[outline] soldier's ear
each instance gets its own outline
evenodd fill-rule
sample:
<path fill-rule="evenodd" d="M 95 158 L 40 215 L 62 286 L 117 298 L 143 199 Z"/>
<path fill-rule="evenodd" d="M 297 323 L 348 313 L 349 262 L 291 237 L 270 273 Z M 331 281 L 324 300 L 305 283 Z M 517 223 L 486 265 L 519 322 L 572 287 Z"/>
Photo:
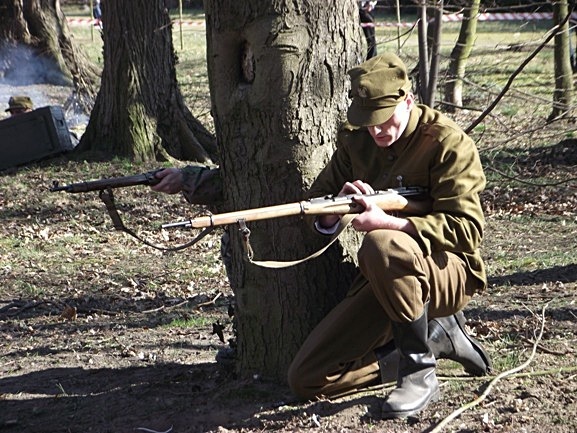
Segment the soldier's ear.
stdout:
<path fill-rule="evenodd" d="M 410 111 L 413 107 L 415 104 L 415 98 L 413 93 L 412 92 L 408 92 L 406 97 L 405 100 L 405 101 L 407 105 L 407 109 Z"/>

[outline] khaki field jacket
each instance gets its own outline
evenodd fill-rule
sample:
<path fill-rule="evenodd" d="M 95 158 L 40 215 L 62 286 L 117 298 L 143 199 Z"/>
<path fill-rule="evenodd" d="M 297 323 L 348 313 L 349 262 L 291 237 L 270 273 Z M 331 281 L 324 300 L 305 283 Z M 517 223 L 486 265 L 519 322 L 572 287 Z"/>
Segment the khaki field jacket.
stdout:
<path fill-rule="evenodd" d="M 330 161 L 317 178 L 306 196 L 310 198 L 338 193 L 345 182 L 359 179 L 369 184 L 376 190 L 384 190 L 389 188 L 417 186 L 427 188 L 432 199 L 432 210 L 428 215 L 408 217 L 418 231 L 417 239 L 425 255 L 440 251 L 454 252 L 467 262 L 470 272 L 479 282 L 478 291 L 486 288 L 486 272 L 479 250 L 483 234 L 484 220 L 479 194 L 484 189 L 486 181 L 475 143 L 451 120 L 440 112 L 423 105 L 416 105 L 411 112 L 409 123 L 402 137 L 388 148 L 381 148 L 376 145 L 366 128 L 356 128 L 346 125 L 339 132 L 337 148 Z"/>

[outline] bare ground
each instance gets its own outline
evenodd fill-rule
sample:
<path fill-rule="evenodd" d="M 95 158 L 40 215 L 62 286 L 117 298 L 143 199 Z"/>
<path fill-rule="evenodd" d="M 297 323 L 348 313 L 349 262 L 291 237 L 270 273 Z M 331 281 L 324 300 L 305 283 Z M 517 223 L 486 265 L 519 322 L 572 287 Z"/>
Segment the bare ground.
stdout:
<path fill-rule="evenodd" d="M 466 311 L 471 331 L 485 344 L 494 359 L 495 372 L 489 377 L 469 378 L 452 362 L 439 362 L 443 398 L 414 419 L 388 421 L 380 420 L 380 405 L 389 387 L 378 388 L 332 401 L 296 402 L 284 385 L 272 383 L 260 377 L 239 380 L 226 363 L 214 361 L 218 351 L 226 348 L 230 332 L 228 308 L 233 299 L 218 257 L 218 234 L 185 252 L 165 254 L 140 245 L 123 234 L 113 232 L 97 197 L 47 193 L 47 187 L 54 178 L 64 181 L 119 175 L 153 168 L 141 166 L 126 167 L 123 163 L 86 165 L 61 158 L 0 174 L 0 278 L 0 432 L 248 432 L 419 432 L 430 431 L 456 410 L 487 392 L 479 403 L 467 409 L 440 431 L 453 432 L 530 432 L 571 433 L 577 431 L 577 364 L 575 356 L 577 321 L 577 200 L 574 188 L 534 190 L 491 183 L 484 196 L 488 222 L 484 252 L 490 271 L 490 288 L 474 299 Z M 178 220 L 192 211 L 179 197 L 160 197 L 141 187 L 118 195 L 130 223 L 158 242 L 178 243 L 186 240 L 186 234 L 160 235 L 150 227 L 157 223 Z M 535 157 L 542 169 L 554 170 L 562 176 L 572 172 L 577 160 L 569 150 L 559 158 L 549 149 L 547 154 L 537 150 L 515 164 L 535 168 Z M 518 373 L 497 376 L 522 365 Z"/>

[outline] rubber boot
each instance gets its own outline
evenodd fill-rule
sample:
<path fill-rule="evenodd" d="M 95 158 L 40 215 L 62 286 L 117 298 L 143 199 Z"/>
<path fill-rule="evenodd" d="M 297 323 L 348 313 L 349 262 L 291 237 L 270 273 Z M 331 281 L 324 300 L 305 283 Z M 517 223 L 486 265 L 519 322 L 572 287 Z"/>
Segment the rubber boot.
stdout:
<path fill-rule="evenodd" d="M 467 373 L 476 376 L 482 376 L 491 372 L 492 364 L 489 355 L 480 343 L 465 331 L 466 318 L 462 312 L 455 313 L 455 315 L 433 319 L 428 322 L 428 344 L 436 359 L 450 359 L 461 364 Z M 399 361 L 399 354 L 392 340 L 385 345 L 374 350 L 379 364 L 382 384 L 396 381 Z"/>
<path fill-rule="evenodd" d="M 459 312 L 454 315 L 446 317 L 433 319 L 429 321 L 428 342 L 431 349 L 437 359 L 450 359 L 459 363 L 463 366 L 466 372 L 475 376 L 482 376 L 488 374 L 492 368 L 492 364 L 489 355 L 479 342 L 475 339 L 467 334 L 465 327 L 466 320 L 463 312 Z"/>
<path fill-rule="evenodd" d="M 397 387 L 387 397 L 383 405 L 383 418 L 403 418 L 419 412 L 426 408 L 430 402 L 436 401 L 440 394 L 438 382 L 435 374 L 436 360 L 427 342 L 428 336 L 428 323 L 426 309 L 421 316 L 413 322 L 405 323 L 392 322 L 392 328 L 395 344 L 400 355 L 397 380 Z"/>

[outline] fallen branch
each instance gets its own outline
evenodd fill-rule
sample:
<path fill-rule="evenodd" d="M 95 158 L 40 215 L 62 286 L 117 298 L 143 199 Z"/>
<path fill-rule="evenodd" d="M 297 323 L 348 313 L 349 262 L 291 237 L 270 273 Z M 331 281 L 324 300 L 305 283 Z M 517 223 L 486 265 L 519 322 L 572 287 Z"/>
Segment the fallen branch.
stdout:
<path fill-rule="evenodd" d="M 546 370 L 540 370 L 536 371 L 511 374 L 506 378 L 508 379 L 518 378 L 525 377 L 530 377 L 547 376 L 565 373 L 570 373 L 577 372 L 577 366 L 570 366 L 566 367 L 558 367 Z M 469 382 L 482 381 L 487 379 L 484 377 L 473 377 L 451 376 L 436 376 L 444 382 L 448 381 L 459 382 Z"/>
<path fill-rule="evenodd" d="M 450 414 L 439 423 L 435 427 L 430 433 L 438 433 L 453 420 L 461 415 L 463 412 L 476 406 L 486 399 L 495 384 L 501 379 L 514 374 L 526 368 L 533 360 L 536 354 L 538 345 L 544 333 L 545 319 L 545 310 L 548 304 L 545 304 L 542 311 L 542 320 L 540 332 L 536 340 L 529 358 L 524 363 L 519 366 L 501 373 L 491 380 L 485 390 L 480 397 L 475 400 L 464 405 Z"/>
<path fill-rule="evenodd" d="M 27 310 L 35 308 L 48 302 L 43 300 L 41 301 L 30 301 L 16 300 L 1 308 L 0 309 L 0 314 L 5 314 L 8 316 L 14 316 Z"/>
<path fill-rule="evenodd" d="M 557 351 L 550 349 L 549 349 L 544 346 L 538 343 L 537 347 L 540 351 L 549 354 L 557 356 L 564 356 L 574 352 L 572 350 L 568 349 L 564 351 Z M 536 343 L 528 338 L 522 337 L 521 338 L 522 341 L 528 343 L 529 345 L 533 345 Z"/>

